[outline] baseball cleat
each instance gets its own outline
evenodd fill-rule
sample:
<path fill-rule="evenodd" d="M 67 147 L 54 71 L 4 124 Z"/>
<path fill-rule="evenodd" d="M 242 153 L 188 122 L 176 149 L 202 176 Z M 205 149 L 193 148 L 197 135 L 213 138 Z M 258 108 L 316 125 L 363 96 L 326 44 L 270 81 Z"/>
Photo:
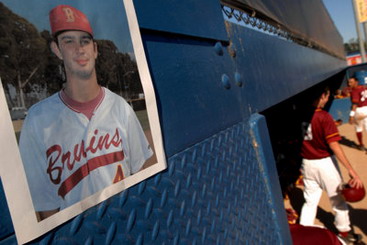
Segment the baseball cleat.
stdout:
<path fill-rule="evenodd" d="M 362 236 L 359 234 L 355 233 L 351 231 L 350 231 L 347 236 L 342 236 L 340 233 L 338 236 L 346 245 L 353 244 L 365 244 L 362 241 Z"/>

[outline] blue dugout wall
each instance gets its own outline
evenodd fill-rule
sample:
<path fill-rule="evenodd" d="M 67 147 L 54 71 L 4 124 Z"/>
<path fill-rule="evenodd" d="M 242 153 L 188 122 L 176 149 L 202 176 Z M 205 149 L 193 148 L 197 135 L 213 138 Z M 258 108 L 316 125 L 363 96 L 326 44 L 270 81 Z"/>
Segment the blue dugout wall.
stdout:
<path fill-rule="evenodd" d="M 31 243 L 50 244 L 291 244 L 288 227 L 267 128 L 267 123 L 260 112 L 326 79 L 345 68 L 345 61 L 283 39 L 226 21 L 219 1 L 161 1 L 134 1 L 144 45 L 156 93 L 168 166 L 166 170 L 87 211 Z M 0 195 L 1 216 L 0 245 L 17 244 L 3 191 Z"/>

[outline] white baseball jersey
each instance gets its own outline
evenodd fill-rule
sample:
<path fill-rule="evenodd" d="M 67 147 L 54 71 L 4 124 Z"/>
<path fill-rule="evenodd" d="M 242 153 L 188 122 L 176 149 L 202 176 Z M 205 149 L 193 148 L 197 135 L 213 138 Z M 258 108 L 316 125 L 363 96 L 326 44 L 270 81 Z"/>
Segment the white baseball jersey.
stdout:
<path fill-rule="evenodd" d="M 44 211 L 65 208 L 85 198 L 126 177 L 139 171 L 147 159 L 151 157 L 153 153 L 136 116 L 133 110 L 124 99 L 104 87 L 104 96 L 100 103 L 96 108 L 90 120 L 83 114 L 75 111 L 68 107 L 60 98 L 60 93 L 55 94 L 31 107 L 23 125 L 19 146 L 35 210 Z"/>

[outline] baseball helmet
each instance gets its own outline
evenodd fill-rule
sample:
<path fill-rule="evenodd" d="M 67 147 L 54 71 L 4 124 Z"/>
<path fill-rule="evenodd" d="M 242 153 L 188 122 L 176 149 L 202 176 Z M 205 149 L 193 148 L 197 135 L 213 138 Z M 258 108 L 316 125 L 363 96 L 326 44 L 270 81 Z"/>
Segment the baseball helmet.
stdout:
<path fill-rule="evenodd" d="M 341 192 L 342 195 L 347 202 L 358 202 L 362 200 L 365 196 L 365 190 L 363 186 L 361 187 L 363 188 L 357 188 L 353 187 L 349 184 L 350 182 L 349 180 L 348 184 L 344 184 L 342 189 Z"/>

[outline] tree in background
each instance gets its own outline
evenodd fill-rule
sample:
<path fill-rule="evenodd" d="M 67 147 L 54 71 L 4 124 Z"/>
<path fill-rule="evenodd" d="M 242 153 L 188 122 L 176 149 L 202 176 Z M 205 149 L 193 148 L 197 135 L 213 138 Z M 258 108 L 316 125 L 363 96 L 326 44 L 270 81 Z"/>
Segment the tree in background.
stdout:
<path fill-rule="evenodd" d="M 99 52 L 96 64 L 97 76 L 99 84 L 108 88 L 113 91 L 122 96 L 127 100 L 133 99 L 138 97 L 138 94 L 143 92 L 143 91 L 138 73 L 136 62 L 131 58 L 129 54 L 125 53 L 120 53 L 115 45 L 112 41 L 108 40 L 97 40 L 98 49 L 98 53 Z"/>
<path fill-rule="evenodd" d="M 25 107 L 24 95 L 23 94 L 29 90 L 28 84 L 33 80 L 43 81 L 41 77 L 45 66 L 45 58 L 47 54 L 47 45 L 45 39 L 41 37 L 38 31 L 33 25 L 23 18 L 13 13 L 0 2 L 0 70 L 0 75 L 4 84 L 12 84 L 17 90 L 18 97 L 17 106 Z M 8 86 L 3 86 L 7 89 L 8 89 Z"/>
<path fill-rule="evenodd" d="M 344 48 L 347 55 L 355 52 L 359 52 L 359 43 L 358 39 L 354 38 L 350 39 L 347 43 L 344 43 Z M 365 48 L 367 47 L 365 42 Z"/>
<path fill-rule="evenodd" d="M 62 62 L 51 52 L 49 45 L 52 40 L 50 32 L 45 30 L 39 33 L 35 26 L 23 18 L 15 14 L 0 2 L 0 76 L 7 96 L 8 106 L 13 107 L 19 106 L 28 108 L 33 104 L 44 98 L 38 96 L 28 96 L 30 93 L 38 95 L 43 91 L 47 91 L 44 97 L 46 97 L 60 90 L 65 80 L 64 70 Z M 97 77 L 100 84 L 123 96 L 127 101 L 138 97 L 143 91 L 138 72 L 136 62 L 126 53 L 120 53 L 114 43 L 109 40 L 96 40 L 99 53 L 96 66 L 97 72 Z M 16 101 L 10 100 L 8 84 L 16 88 L 17 97 Z"/>

